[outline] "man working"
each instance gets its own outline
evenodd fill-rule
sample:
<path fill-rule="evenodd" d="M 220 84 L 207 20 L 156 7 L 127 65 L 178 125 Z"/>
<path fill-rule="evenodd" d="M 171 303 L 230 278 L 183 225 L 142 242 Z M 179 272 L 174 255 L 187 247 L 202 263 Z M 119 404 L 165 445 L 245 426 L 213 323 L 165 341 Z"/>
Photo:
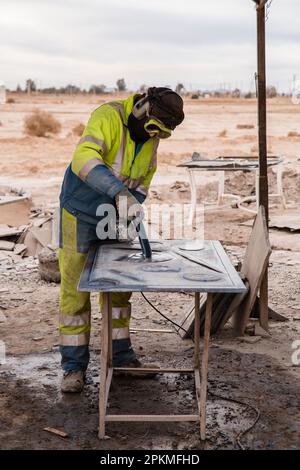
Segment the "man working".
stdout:
<path fill-rule="evenodd" d="M 151 87 L 144 95 L 136 94 L 126 99 L 104 104 L 93 112 L 77 146 L 71 163 L 66 171 L 60 195 L 61 212 L 59 261 L 61 276 L 60 305 L 60 321 L 59 319 L 61 361 L 64 374 L 61 388 L 63 392 L 79 392 L 83 389 L 85 373 L 89 360 L 90 313 L 91 309 L 89 292 L 77 292 L 77 286 L 90 245 L 98 240 L 96 233 L 96 227 L 100 219 L 96 214 L 98 208 L 105 204 L 111 204 L 118 209 L 122 198 L 126 199 L 128 210 L 128 221 L 141 212 L 141 205 L 146 197 L 152 178 L 156 170 L 157 150 L 160 139 L 169 137 L 173 131 L 184 119 L 182 98 L 170 89 Z M 112 297 L 113 357 L 113 366 L 141 367 L 141 365 L 132 348 L 129 333 L 130 311 L 130 293 L 114 293 Z M 101 310 L 101 294 L 99 294 L 99 302 Z"/>

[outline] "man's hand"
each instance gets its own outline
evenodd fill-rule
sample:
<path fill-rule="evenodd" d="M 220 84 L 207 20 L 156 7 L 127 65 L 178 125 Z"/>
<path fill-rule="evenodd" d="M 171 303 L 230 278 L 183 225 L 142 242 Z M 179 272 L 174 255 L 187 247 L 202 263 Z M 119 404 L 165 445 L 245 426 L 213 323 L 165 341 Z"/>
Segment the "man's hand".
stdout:
<path fill-rule="evenodd" d="M 130 192 L 126 187 L 116 195 L 115 199 L 118 212 L 120 221 L 126 221 L 131 222 L 135 218 L 143 218 L 143 209 L 137 200 Z"/>

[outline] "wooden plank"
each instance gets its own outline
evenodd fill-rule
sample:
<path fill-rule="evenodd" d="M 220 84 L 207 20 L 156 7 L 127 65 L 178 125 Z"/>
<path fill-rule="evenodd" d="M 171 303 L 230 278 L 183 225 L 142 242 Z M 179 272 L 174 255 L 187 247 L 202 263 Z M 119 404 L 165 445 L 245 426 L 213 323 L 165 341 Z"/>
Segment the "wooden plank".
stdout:
<path fill-rule="evenodd" d="M 274 310 L 274 306 L 273 308 L 272 305 L 269 304 L 268 309 L 268 315 L 269 319 L 276 321 L 284 322 L 289 321 L 289 318 L 284 315 L 280 314 Z M 259 297 L 257 297 L 253 308 L 251 312 L 251 318 L 259 318 Z"/>
<path fill-rule="evenodd" d="M 160 329 L 142 328 L 130 328 L 130 333 L 141 332 L 161 333 L 175 333 L 175 330 L 167 329 Z"/>
<path fill-rule="evenodd" d="M 191 414 L 189 415 L 135 415 L 131 414 L 115 415 L 106 415 L 106 422 L 181 422 L 198 421 L 200 416 Z"/>
<path fill-rule="evenodd" d="M 214 334 L 221 329 L 233 314 L 244 297 L 248 293 L 246 292 L 239 297 L 231 293 L 219 293 L 213 294 L 212 320 L 211 325 L 211 334 Z M 183 339 L 194 338 L 194 308 L 191 308 L 193 304 L 192 303 L 182 318 L 180 324 L 187 332 L 177 328 L 178 335 Z M 204 335 L 205 311 L 207 294 L 202 294 L 200 300 L 200 335 Z M 245 285 L 248 290 L 249 285 L 243 274 L 238 272 Z"/>
<path fill-rule="evenodd" d="M 232 294 L 225 294 L 223 295 L 219 294 L 220 298 L 221 297 L 220 301 L 215 309 L 213 309 L 212 315 L 211 334 L 215 333 L 219 330 L 221 322 L 231 303 L 233 298 L 236 297 Z"/>
<path fill-rule="evenodd" d="M 195 369 L 189 368 L 180 368 L 182 369 L 174 368 L 146 368 L 138 367 L 140 368 L 128 367 L 114 367 L 113 369 L 114 371 L 123 372 L 132 372 L 145 374 L 146 373 L 154 374 L 152 373 L 180 373 L 184 374 L 189 373 L 193 373 Z"/>
<path fill-rule="evenodd" d="M 98 435 L 101 440 L 105 437 L 105 424 L 106 405 L 108 397 L 106 396 L 107 387 L 108 355 L 109 355 L 109 315 L 111 315 L 111 294 L 107 293 L 103 293 L 102 316 L 101 334 L 101 338 L 100 375 L 99 400 L 99 430 Z"/>
<path fill-rule="evenodd" d="M 248 281 L 249 283 L 249 291 L 237 308 L 234 317 L 234 327 L 238 337 L 243 335 L 256 299 L 260 285 L 267 268 L 269 258 L 271 253 L 271 249 L 268 234 L 263 206 L 260 206 L 255 220 L 246 251 L 242 266 L 241 271 Z M 237 294 L 236 301 L 240 300 L 243 294 Z"/>
<path fill-rule="evenodd" d="M 260 285 L 259 292 L 259 313 L 260 323 L 261 327 L 268 331 L 268 283 L 267 268 L 266 266 L 265 272 Z"/>
<path fill-rule="evenodd" d="M 196 397 L 198 409 L 199 416 L 198 414 L 199 422 L 199 426 L 200 424 L 200 413 L 201 399 L 200 401 L 201 393 L 201 386 L 200 371 L 199 369 L 195 369 L 194 371 L 195 377 L 195 385 Z"/>
<path fill-rule="evenodd" d="M 110 388 L 113 375 L 113 368 L 111 367 L 109 367 L 107 375 L 106 388 L 105 408 L 106 409 L 107 407 L 109 395 Z"/>
<path fill-rule="evenodd" d="M 194 331 L 194 367 L 198 369 L 199 367 L 199 363 L 200 343 L 200 294 L 196 292 L 195 295 L 195 310 Z"/>
<path fill-rule="evenodd" d="M 177 331 L 179 335 L 182 339 L 185 339 L 193 337 L 194 331 L 194 299 L 189 306 L 187 310 L 183 315 L 179 324 L 180 326 L 186 330 L 187 331 L 184 331 L 178 328 Z M 205 302 L 206 298 L 206 294 L 202 294 L 200 298 L 200 309 Z"/>
<path fill-rule="evenodd" d="M 221 311 L 221 306 L 229 304 L 234 296 L 234 294 L 225 294 L 222 293 L 218 294 L 213 294 L 212 322 L 211 327 L 211 335 L 218 331 L 222 316 L 224 312 Z M 195 320 L 194 309 L 189 308 L 183 316 L 179 324 L 187 331 L 184 331 L 178 328 L 177 331 L 179 335 L 182 339 L 194 338 L 194 318 Z M 207 294 L 202 294 L 200 300 L 200 335 L 204 334 L 205 313 L 206 303 Z"/>
<path fill-rule="evenodd" d="M 218 327 L 218 329 L 222 329 L 227 322 L 230 318 L 235 312 L 247 294 L 248 293 L 244 293 L 244 294 L 232 296 L 231 301 L 227 309 L 224 313 Z M 244 282 L 247 289 L 249 288 L 249 284 L 247 280 L 244 281 Z"/>
<path fill-rule="evenodd" d="M 200 436 L 201 440 L 205 440 L 206 432 L 206 410 L 207 388 L 208 360 L 209 350 L 209 344 L 211 323 L 212 307 L 212 294 L 208 294 L 206 304 L 205 320 L 204 343 L 203 351 L 202 355 L 201 376 L 200 399 Z"/>
<path fill-rule="evenodd" d="M 51 427 L 45 427 L 43 430 L 56 435 L 63 438 L 67 438 L 68 436 L 69 435 L 65 432 Z"/>
<path fill-rule="evenodd" d="M 108 307 L 108 367 L 111 369 L 113 366 L 113 359 L 112 340 L 112 312 L 111 295 Z"/>
<path fill-rule="evenodd" d="M 194 338 L 194 322 L 195 318 L 194 309 L 189 308 L 183 316 L 179 324 L 186 330 L 186 332 L 178 328 L 177 331 L 179 335 L 180 335 L 182 339 Z M 205 315 L 204 316 L 206 306 L 206 302 L 207 294 L 202 294 L 200 300 L 200 335 L 203 335 L 204 331 Z M 213 315 L 214 317 L 214 312 L 218 305 L 223 298 L 224 294 L 219 294 L 213 294 Z M 225 294 L 228 295 L 230 294 Z"/>

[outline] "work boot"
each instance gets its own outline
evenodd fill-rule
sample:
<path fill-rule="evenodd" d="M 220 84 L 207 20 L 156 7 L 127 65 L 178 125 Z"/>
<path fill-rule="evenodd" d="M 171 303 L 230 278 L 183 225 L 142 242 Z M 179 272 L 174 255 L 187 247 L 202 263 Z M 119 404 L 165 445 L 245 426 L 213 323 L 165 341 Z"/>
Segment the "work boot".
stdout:
<path fill-rule="evenodd" d="M 85 373 L 82 371 L 65 371 L 64 374 L 61 385 L 61 391 L 65 393 L 79 393 L 82 391 L 84 384 L 85 377 Z"/>

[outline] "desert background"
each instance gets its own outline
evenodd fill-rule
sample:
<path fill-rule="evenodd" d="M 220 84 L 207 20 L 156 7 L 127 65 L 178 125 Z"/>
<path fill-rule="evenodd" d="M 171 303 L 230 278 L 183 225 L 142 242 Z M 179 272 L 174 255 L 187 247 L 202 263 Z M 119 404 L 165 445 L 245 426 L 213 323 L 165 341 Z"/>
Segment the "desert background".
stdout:
<path fill-rule="evenodd" d="M 237 449 L 236 434 L 253 422 L 253 410 L 225 400 L 233 397 L 253 404 L 260 409 L 261 417 L 254 430 L 243 437 L 244 447 L 251 449 L 295 449 L 299 447 L 299 369 L 291 363 L 292 342 L 300 336 L 299 280 L 300 270 L 300 237 L 297 231 L 270 229 L 270 238 L 273 251 L 270 263 L 269 302 L 275 310 L 286 317 L 285 322 L 271 321 L 269 335 L 246 335 L 246 340 L 234 337 L 230 325 L 213 337 L 210 353 L 208 417 L 208 438 L 205 444 L 199 442 L 196 424 L 109 424 L 108 439 L 99 443 L 97 436 L 97 400 L 100 341 L 99 337 L 100 319 L 96 296 L 93 295 L 93 322 L 91 346 L 92 357 L 86 389 L 81 396 L 64 396 L 59 392 L 60 377 L 57 324 L 59 285 L 40 278 L 37 257 L 0 249 L 0 323 L 1 339 L 6 344 L 7 362 L 1 366 L 0 383 L 0 449 L 200 449 Z M 11 190 L 30 192 L 32 199 L 31 214 L 45 213 L 57 206 L 62 178 L 90 113 L 104 102 L 127 97 L 128 92 L 100 95 L 78 94 L 73 96 L 32 93 L 9 93 L 7 103 L 0 106 L 0 195 L 10 194 Z M 155 203 L 191 202 L 187 171 L 177 165 L 191 158 L 193 151 L 210 158 L 233 155 L 257 156 L 257 104 L 255 98 L 213 97 L 192 99 L 188 94 L 184 99 L 185 120 L 168 140 L 161 142 L 158 155 L 158 167 L 146 204 Z M 283 210 L 280 199 L 270 199 L 270 218 L 284 214 L 293 218 L 299 214 L 300 194 L 300 106 L 293 104 L 290 96 L 278 96 L 268 100 L 268 155 L 284 157 L 283 184 L 287 207 Z M 219 208 L 216 204 L 218 173 L 200 171 L 197 175 L 198 199 L 205 206 L 205 239 L 219 239 L 233 258 L 241 260 L 249 237 L 254 216 L 233 206 L 228 199 Z M 170 333 L 154 334 L 139 332 L 139 328 L 170 328 L 168 324 L 142 300 L 138 293 L 133 295 L 133 344 L 142 359 L 182 366 L 192 358 L 192 342 Z M 155 382 L 138 384 L 122 379 L 123 398 L 129 412 L 136 412 L 137 406 L 148 407 L 149 412 L 182 412 L 187 409 L 192 412 L 195 406 L 193 385 L 189 377 L 165 376 Z M 29 136 L 24 131 L 24 119 L 36 109 L 49 112 L 61 123 L 61 132 L 45 137 Z M 191 299 L 187 294 L 148 294 L 151 301 L 174 320 L 179 320 Z M 226 172 L 226 192 L 247 196 L 254 192 L 254 173 Z M 42 431 L 45 426 L 64 429 L 70 437 L 65 440 Z M 276 167 L 269 169 L 270 193 L 275 191 Z M 112 388 L 112 409 L 118 411 L 123 407 L 113 398 L 117 390 Z M 151 405 L 148 399 L 154 389 L 156 397 Z M 214 397 L 213 393 L 225 396 L 224 400 Z M 17 210 L 15 226 L 19 226 Z"/>

